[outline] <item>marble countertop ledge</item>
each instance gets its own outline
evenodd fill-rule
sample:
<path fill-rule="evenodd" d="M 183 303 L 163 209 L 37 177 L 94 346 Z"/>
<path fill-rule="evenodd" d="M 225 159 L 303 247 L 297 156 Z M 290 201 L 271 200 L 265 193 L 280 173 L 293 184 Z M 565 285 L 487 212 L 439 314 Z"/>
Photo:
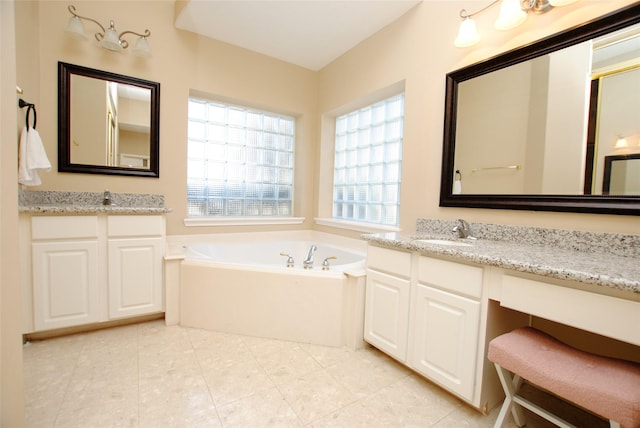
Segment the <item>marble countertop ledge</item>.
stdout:
<path fill-rule="evenodd" d="M 102 205 L 103 192 L 73 192 L 51 191 L 20 191 L 19 196 L 19 212 L 35 214 L 65 214 L 70 215 L 93 214 L 136 214 L 140 215 L 147 214 L 164 214 L 173 211 L 164 206 L 164 196 L 155 194 L 145 194 L 111 193 L 112 205 Z"/>
<path fill-rule="evenodd" d="M 640 265 L 638 257 L 632 253 L 628 256 L 596 251 L 580 251 L 560 247 L 553 244 L 506 241 L 479 238 L 474 240 L 456 238 L 453 234 L 431 233 L 422 230 L 413 234 L 393 233 L 367 234 L 362 237 L 371 243 L 391 248 L 415 251 L 425 255 L 447 256 L 458 260 L 544 276 L 561 280 L 565 280 L 605 287 L 626 293 L 635 293 L 634 299 L 640 297 Z M 425 239 L 441 239 L 451 241 L 459 241 L 471 245 L 465 246 L 443 245 L 417 241 Z"/>
<path fill-rule="evenodd" d="M 94 214 L 136 214 L 140 215 L 147 214 L 164 214 L 173 211 L 169 208 L 163 207 L 150 207 L 107 205 L 30 205 L 28 206 L 19 206 L 19 212 L 23 213 L 40 214 L 66 214 L 71 215 Z"/>

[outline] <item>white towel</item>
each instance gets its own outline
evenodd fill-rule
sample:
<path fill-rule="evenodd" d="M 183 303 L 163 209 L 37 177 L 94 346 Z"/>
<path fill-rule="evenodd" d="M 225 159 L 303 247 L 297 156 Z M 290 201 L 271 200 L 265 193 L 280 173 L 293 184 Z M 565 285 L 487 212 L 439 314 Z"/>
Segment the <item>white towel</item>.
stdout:
<path fill-rule="evenodd" d="M 31 186 L 41 185 L 41 180 L 38 173 L 38 169 L 50 171 L 51 165 L 46 154 L 42 140 L 37 130 L 33 128 L 25 126 L 21 134 L 19 149 L 19 175 L 18 180 L 20 184 Z"/>
<path fill-rule="evenodd" d="M 457 179 L 459 180 L 455 180 L 453 184 L 452 194 L 460 194 L 462 193 L 462 189 L 461 180 Z"/>

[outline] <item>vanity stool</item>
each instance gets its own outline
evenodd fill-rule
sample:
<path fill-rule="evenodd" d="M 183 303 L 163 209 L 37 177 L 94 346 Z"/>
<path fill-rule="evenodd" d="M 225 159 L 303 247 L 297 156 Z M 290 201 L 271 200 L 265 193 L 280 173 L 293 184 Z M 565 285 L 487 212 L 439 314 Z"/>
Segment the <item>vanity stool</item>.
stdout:
<path fill-rule="evenodd" d="M 517 394 L 523 379 L 565 400 L 577 405 L 609 420 L 611 428 L 640 428 L 640 364 L 628 361 L 601 356 L 578 350 L 532 327 L 523 327 L 495 338 L 489 343 L 488 358 L 495 365 L 506 396 L 494 427 L 502 427 L 510 410 L 517 425 L 522 426 L 526 423 L 520 405 L 561 427 L 568 428 L 574 426 Z"/>

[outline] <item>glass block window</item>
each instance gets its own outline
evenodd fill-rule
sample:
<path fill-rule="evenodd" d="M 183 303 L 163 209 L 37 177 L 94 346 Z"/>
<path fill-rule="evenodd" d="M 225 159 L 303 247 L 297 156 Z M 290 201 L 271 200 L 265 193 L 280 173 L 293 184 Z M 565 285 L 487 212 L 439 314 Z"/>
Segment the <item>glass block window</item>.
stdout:
<path fill-rule="evenodd" d="M 399 225 L 400 192 L 402 157 L 404 103 L 404 94 L 400 94 L 336 118 L 334 173 L 333 219 L 373 223 L 395 226 Z"/>
<path fill-rule="evenodd" d="M 188 117 L 188 163 L 187 167 L 188 217 L 209 217 L 224 216 L 233 217 L 292 216 L 293 195 L 294 141 L 295 118 L 207 100 L 191 98 L 189 102 Z"/>

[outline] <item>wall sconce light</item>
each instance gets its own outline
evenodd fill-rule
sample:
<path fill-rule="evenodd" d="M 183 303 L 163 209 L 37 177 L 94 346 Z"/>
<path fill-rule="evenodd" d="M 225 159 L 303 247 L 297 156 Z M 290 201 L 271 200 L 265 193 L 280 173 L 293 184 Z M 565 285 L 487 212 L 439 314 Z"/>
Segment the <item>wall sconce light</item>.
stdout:
<path fill-rule="evenodd" d="M 139 37 L 135 45 L 132 50 L 133 54 L 140 57 L 147 57 L 151 56 L 151 51 L 147 39 L 151 34 L 147 28 L 143 34 L 132 31 L 124 31 L 119 34 L 115 28 L 113 19 L 107 29 L 97 21 L 91 18 L 81 16 L 77 14 L 75 6 L 69 4 L 68 9 L 72 16 L 69 21 L 65 31 L 74 37 L 81 39 L 86 39 L 85 29 L 82 20 L 90 21 L 99 26 L 102 31 L 94 34 L 101 47 L 113 51 L 119 52 L 127 48 L 130 44 L 122 37 L 127 34 L 132 34 Z"/>
<path fill-rule="evenodd" d="M 640 133 L 635 135 L 619 136 L 613 145 L 614 149 L 631 148 L 635 146 L 640 147 Z M 635 144 L 634 142 L 635 139 Z"/>
<path fill-rule="evenodd" d="M 621 136 L 619 136 L 614 145 L 614 148 L 618 149 L 619 148 L 624 148 L 628 146 L 628 143 L 626 138 Z"/>
<path fill-rule="evenodd" d="M 493 2 L 481 9 L 473 13 L 468 13 L 464 8 L 460 12 L 460 16 L 463 20 L 454 43 L 455 47 L 468 47 L 477 43 L 480 39 L 473 17 L 478 14 L 501 2 L 500 12 L 494 26 L 497 30 L 509 30 L 523 23 L 526 19 L 530 11 L 537 14 L 541 14 L 546 12 L 557 6 L 563 6 L 578 1 L 576 0 L 494 0 Z"/>

